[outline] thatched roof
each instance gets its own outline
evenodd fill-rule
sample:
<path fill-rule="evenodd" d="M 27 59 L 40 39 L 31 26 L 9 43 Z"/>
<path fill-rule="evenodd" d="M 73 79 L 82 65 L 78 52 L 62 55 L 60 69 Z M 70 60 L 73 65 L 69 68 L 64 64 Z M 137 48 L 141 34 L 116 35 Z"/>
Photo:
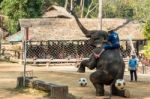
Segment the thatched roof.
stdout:
<path fill-rule="evenodd" d="M 24 19 L 20 20 L 20 25 L 23 27 L 30 26 L 29 31 L 30 38 L 33 40 L 70 40 L 83 40 L 87 39 L 83 33 L 82 33 L 77 24 L 75 20 L 75 19 L 56 18 L 55 18 L 43 18 L 39 19 Z M 110 26 L 117 27 L 121 26 L 120 27 L 117 31 L 119 34 L 121 40 L 125 39 L 129 39 L 128 38 L 130 34 L 134 40 L 143 40 L 144 38 L 144 36 L 141 31 L 140 25 L 138 22 L 134 21 L 129 21 L 125 19 L 103 19 L 103 27 L 104 31 L 107 27 L 112 27 Z M 86 28 L 91 30 L 98 29 L 98 25 L 99 21 L 98 19 L 80 19 L 81 22 Z"/>
<path fill-rule="evenodd" d="M 25 27 L 30 27 L 29 30 L 29 36 L 30 40 L 40 41 L 43 40 L 85 40 L 87 39 L 78 26 L 74 18 L 62 7 L 54 6 L 53 6 L 48 9 L 48 11 L 42 16 L 48 18 L 43 18 L 25 19 L 20 19 L 20 25 L 22 28 Z M 144 38 L 144 36 L 141 31 L 139 22 L 133 21 L 129 21 L 125 19 L 104 19 L 102 20 L 103 24 L 102 26 L 104 31 L 107 28 L 112 26 L 115 27 L 120 27 L 117 31 L 119 34 L 121 40 L 126 39 L 124 40 L 128 39 L 129 35 L 131 35 L 133 40 L 143 40 Z M 99 29 L 98 27 L 99 19 L 86 19 L 82 18 L 84 19 L 80 19 L 81 23 L 88 29 L 92 30 Z M 18 33 L 16 36 L 12 37 L 11 35 L 8 39 L 10 41 L 16 41 L 23 38 L 23 30 L 21 34 Z M 60 19 L 60 16 L 64 16 L 66 17 L 61 17 Z M 67 17 L 71 17 L 73 18 L 65 18 Z M 21 35 L 22 36 L 17 36 L 17 35 Z M 19 37 L 21 38 L 18 38 Z"/>
<path fill-rule="evenodd" d="M 54 18 L 56 17 L 59 18 L 57 17 L 62 18 L 72 18 L 72 15 L 66 11 L 67 10 L 63 7 L 57 6 L 52 5 L 54 6 L 49 7 L 45 13 L 44 13 L 42 17 L 47 18 L 51 18 L 49 17 Z"/>
<path fill-rule="evenodd" d="M 35 41 L 46 40 L 83 40 L 87 39 L 83 33 L 82 33 L 75 20 L 74 17 L 67 12 L 63 7 L 57 6 L 51 6 L 43 16 L 43 18 L 25 19 L 20 19 L 20 23 L 21 27 L 30 27 L 29 30 L 29 36 L 31 40 L 37 40 Z M 135 40 L 144 39 L 144 35 L 142 34 L 139 23 L 135 21 L 129 21 L 125 19 L 103 19 L 103 30 L 107 29 L 106 28 L 111 26 L 116 27 L 121 27 L 116 31 L 119 33 L 120 39 L 128 39 L 129 33 Z M 92 30 L 96 29 L 100 29 L 98 27 L 99 20 L 97 19 L 86 19 L 82 18 L 84 19 L 80 19 L 81 23 L 88 29 Z M 15 39 L 16 39 L 16 35 L 15 37 L 11 37 Z M 19 33 L 18 35 L 20 35 Z M 63 16 L 65 17 L 62 17 Z"/>

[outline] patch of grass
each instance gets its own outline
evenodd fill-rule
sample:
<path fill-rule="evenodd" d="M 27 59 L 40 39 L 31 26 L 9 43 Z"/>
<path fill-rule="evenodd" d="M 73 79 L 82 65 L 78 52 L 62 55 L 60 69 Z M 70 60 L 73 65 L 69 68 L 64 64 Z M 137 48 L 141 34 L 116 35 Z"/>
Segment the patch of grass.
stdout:
<path fill-rule="evenodd" d="M 17 88 L 10 90 L 13 92 L 21 93 L 33 95 L 39 95 L 44 97 L 47 98 L 49 97 L 50 99 L 50 95 L 47 93 L 43 91 L 34 89 L 32 88 L 27 88 L 19 87 L 21 88 Z M 73 95 L 70 93 L 69 93 L 67 97 L 67 99 L 83 99 L 81 97 L 77 97 Z"/>
<path fill-rule="evenodd" d="M 77 97 L 73 95 L 70 93 L 69 92 L 67 99 L 83 99 L 81 97 Z"/>
<path fill-rule="evenodd" d="M 36 95 L 47 96 L 49 94 L 41 90 L 37 90 L 32 88 L 25 88 L 21 87 L 23 88 L 15 88 L 13 91 L 20 93 L 28 94 L 32 95 Z"/>

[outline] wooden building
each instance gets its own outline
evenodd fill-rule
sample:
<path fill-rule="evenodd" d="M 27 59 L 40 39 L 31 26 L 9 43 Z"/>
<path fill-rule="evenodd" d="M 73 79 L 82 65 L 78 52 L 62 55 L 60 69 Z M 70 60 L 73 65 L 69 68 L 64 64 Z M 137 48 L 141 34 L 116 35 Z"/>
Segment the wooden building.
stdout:
<path fill-rule="evenodd" d="M 41 43 L 44 42 L 54 42 L 66 42 L 62 44 L 73 42 L 75 43 L 73 44 L 78 44 L 80 45 L 83 41 L 85 45 L 85 41 L 88 40 L 78 26 L 73 16 L 71 15 L 62 7 L 55 6 L 51 6 L 44 14 L 42 18 L 26 19 L 20 19 L 20 25 L 22 29 L 23 30 L 7 38 L 8 41 L 19 41 L 23 40 L 24 34 L 24 29 L 28 31 L 26 36 L 30 44 L 36 44 L 32 42 L 39 42 L 39 46 L 41 44 L 49 44 L 47 43 Z M 125 19 L 114 19 L 110 18 L 112 19 L 104 19 L 102 20 L 103 24 L 103 30 L 106 30 L 106 28 L 111 27 L 118 27 L 118 29 L 117 31 L 119 35 L 121 42 L 122 46 L 125 50 L 129 49 L 127 47 L 129 37 L 132 37 L 133 42 L 135 47 L 136 47 L 137 55 L 140 48 L 140 45 L 143 45 L 145 41 L 144 36 L 140 27 L 140 24 L 136 21 L 132 21 Z M 99 21 L 98 19 L 93 19 L 81 18 L 83 19 L 79 19 L 84 26 L 89 30 L 98 29 L 98 25 Z M 20 37 L 20 39 L 17 38 Z M 19 35 L 21 36 L 16 36 Z M 54 43 L 57 44 L 59 43 Z"/>

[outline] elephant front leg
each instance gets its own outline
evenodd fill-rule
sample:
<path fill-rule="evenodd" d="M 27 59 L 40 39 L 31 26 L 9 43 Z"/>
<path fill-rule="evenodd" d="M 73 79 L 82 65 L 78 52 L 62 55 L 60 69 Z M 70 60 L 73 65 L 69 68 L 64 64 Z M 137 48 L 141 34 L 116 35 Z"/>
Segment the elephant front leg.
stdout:
<path fill-rule="evenodd" d="M 79 70 L 78 68 L 77 72 L 84 73 L 85 71 L 85 67 L 87 66 L 88 60 L 84 60 L 80 63 Z"/>
<path fill-rule="evenodd" d="M 92 55 L 91 54 L 90 59 L 84 60 L 81 62 L 79 67 L 78 72 L 83 73 L 85 72 L 85 67 L 87 67 L 92 70 L 93 69 L 95 68 L 97 64 L 96 61 L 95 57 Z"/>

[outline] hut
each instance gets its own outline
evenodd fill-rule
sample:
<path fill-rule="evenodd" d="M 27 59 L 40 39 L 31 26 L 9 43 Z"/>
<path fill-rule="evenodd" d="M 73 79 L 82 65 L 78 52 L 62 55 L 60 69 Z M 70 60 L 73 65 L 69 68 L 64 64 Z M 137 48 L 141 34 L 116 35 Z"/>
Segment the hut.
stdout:
<path fill-rule="evenodd" d="M 88 56 L 92 49 L 93 48 L 89 46 L 86 41 L 88 40 L 79 28 L 75 20 L 63 7 L 53 6 L 52 5 L 44 14 L 42 18 L 26 19 L 20 19 L 20 25 L 22 29 L 17 35 L 21 35 L 19 40 L 23 40 L 23 34 L 24 28 L 26 32 L 27 30 L 27 35 L 26 35 L 28 42 L 30 50 L 28 50 L 28 52 L 27 57 L 32 58 L 35 56 L 39 58 L 45 58 L 49 56 L 53 56 L 53 58 L 64 58 L 69 55 L 72 54 L 72 55 L 68 57 L 75 57 L 76 54 L 80 54 L 81 56 L 82 52 L 88 51 L 82 56 L 86 57 Z M 126 19 L 103 19 L 103 28 L 104 30 L 108 27 L 112 26 L 119 27 L 117 31 L 119 34 L 121 41 L 123 41 L 126 46 L 129 36 L 130 35 L 135 42 L 134 43 L 135 46 L 137 51 L 139 50 L 139 43 L 144 41 L 144 36 L 141 31 L 140 26 L 140 24 L 136 21 L 130 21 Z M 92 30 L 94 29 L 98 29 L 98 24 L 96 24 L 100 21 L 97 19 L 91 19 L 84 18 L 80 19 L 81 23 L 87 28 Z M 15 41 L 16 38 L 17 40 L 17 36 L 12 37 L 11 35 L 8 39 L 10 41 Z M 36 53 L 41 53 L 39 54 Z"/>

